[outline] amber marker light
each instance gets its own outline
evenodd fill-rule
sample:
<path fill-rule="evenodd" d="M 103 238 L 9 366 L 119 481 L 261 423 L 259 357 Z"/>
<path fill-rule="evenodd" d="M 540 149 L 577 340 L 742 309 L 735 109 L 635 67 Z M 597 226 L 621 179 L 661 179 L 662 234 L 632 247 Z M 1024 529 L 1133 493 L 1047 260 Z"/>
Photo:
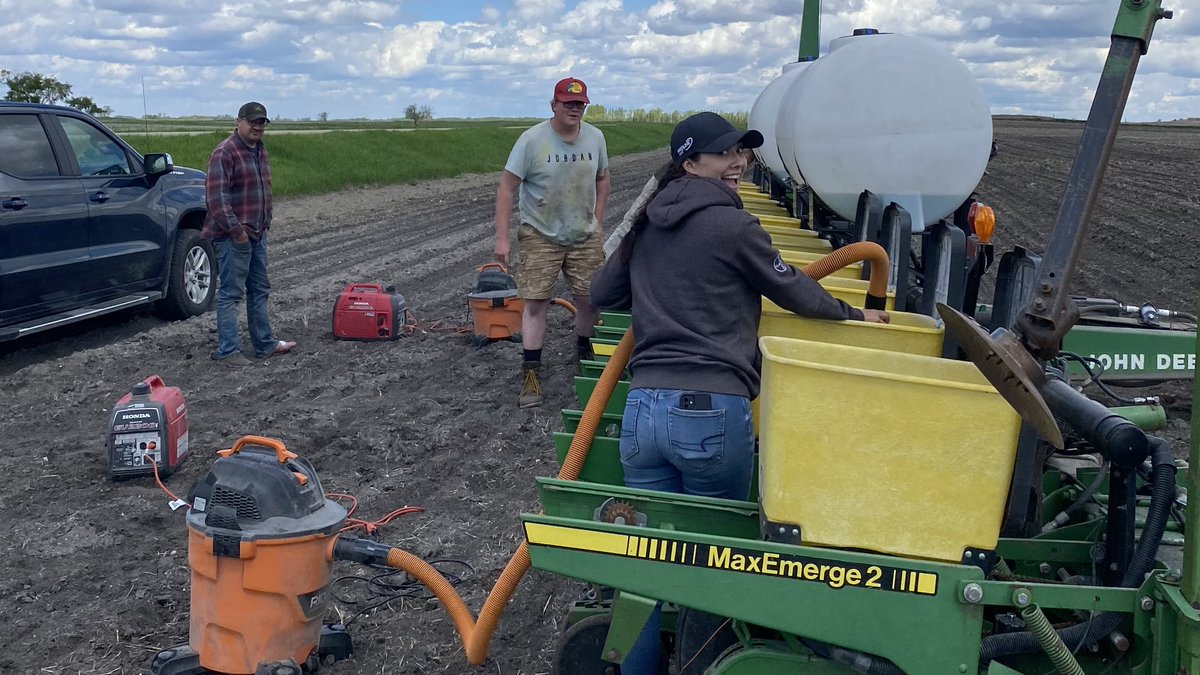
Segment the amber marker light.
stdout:
<path fill-rule="evenodd" d="M 989 244 L 994 234 L 995 228 L 995 216 L 993 208 L 982 204 L 977 203 L 972 205 L 970 212 L 970 218 L 973 230 L 978 237 L 981 244 Z"/>

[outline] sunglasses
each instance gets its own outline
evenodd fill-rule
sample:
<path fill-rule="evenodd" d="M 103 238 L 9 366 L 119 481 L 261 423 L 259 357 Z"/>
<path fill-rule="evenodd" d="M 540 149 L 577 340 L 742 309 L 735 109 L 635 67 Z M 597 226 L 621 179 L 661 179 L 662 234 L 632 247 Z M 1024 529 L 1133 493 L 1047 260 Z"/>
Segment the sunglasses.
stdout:
<path fill-rule="evenodd" d="M 252 127 L 265 127 L 268 123 L 268 121 L 263 119 L 262 119 L 252 121 L 250 120 L 244 120 L 246 124 Z"/>
<path fill-rule="evenodd" d="M 569 109 L 576 110 L 580 110 L 584 109 L 587 105 L 586 103 L 578 101 L 574 101 L 570 102 L 559 101 L 560 104 Z"/>

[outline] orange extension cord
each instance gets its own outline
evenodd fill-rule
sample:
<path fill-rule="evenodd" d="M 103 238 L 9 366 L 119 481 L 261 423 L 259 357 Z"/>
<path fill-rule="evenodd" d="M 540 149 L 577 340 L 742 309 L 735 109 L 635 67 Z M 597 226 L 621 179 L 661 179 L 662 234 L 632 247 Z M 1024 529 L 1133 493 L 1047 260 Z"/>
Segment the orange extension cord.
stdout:
<path fill-rule="evenodd" d="M 492 638 L 503 613 L 522 578 L 531 565 L 527 541 L 523 540 L 497 581 L 485 602 L 477 620 L 450 583 L 431 565 L 410 553 L 394 547 L 388 552 L 387 565 L 405 572 L 426 585 L 446 608 L 465 647 L 468 663 L 480 666 L 486 659 Z M 558 476 L 562 480 L 577 480 L 586 459 L 604 410 L 633 351 L 633 331 L 631 327 L 621 339 L 605 368 L 583 412 L 580 422 Z M 859 242 L 842 248 L 804 267 L 801 271 L 816 281 L 849 264 L 861 261 L 871 261 L 871 276 L 868 294 L 880 298 L 886 298 L 888 259 L 883 247 L 871 242 Z"/>

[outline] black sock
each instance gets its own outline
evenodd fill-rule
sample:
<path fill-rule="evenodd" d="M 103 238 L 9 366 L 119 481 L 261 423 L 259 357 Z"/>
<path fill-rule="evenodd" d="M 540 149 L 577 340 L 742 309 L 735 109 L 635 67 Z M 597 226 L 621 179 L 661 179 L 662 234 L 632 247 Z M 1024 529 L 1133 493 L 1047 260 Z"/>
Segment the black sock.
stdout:
<path fill-rule="evenodd" d="M 529 362 L 539 362 L 540 364 L 542 353 L 542 349 L 541 348 L 534 350 L 524 349 L 524 361 Z"/>
<path fill-rule="evenodd" d="M 589 347 L 591 337 L 587 336 L 577 335 L 577 346 L 582 347 Z"/>

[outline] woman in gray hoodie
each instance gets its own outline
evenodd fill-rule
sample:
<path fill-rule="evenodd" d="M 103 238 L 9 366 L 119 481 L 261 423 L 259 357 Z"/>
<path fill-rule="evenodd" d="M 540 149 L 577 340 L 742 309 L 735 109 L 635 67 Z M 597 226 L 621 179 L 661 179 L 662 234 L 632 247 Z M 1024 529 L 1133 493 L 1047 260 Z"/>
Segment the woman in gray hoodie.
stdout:
<path fill-rule="evenodd" d="M 702 112 L 681 121 L 671 137 L 672 163 L 619 247 L 592 279 L 591 298 L 596 308 L 631 311 L 635 343 L 629 364 L 632 380 L 622 423 L 620 453 L 627 487 L 742 500 L 748 498 L 753 465 L 754 441 L 750 403 L 759 393 L 761 358 L 756 344 L 763 295 L 795 314 L 812 318 L 888 322 L 886 311 L 856 309 L 833 297 L 814 280 L 783 261 L 756 217 L 743 210 L 737 187 L 749 163 L 749 150 L 764 143 L 759 131 L 741 131 L 716 113 Z M 657 610 L 621 668 L 628 675 L 657 672 L 659 646 Z"/>

